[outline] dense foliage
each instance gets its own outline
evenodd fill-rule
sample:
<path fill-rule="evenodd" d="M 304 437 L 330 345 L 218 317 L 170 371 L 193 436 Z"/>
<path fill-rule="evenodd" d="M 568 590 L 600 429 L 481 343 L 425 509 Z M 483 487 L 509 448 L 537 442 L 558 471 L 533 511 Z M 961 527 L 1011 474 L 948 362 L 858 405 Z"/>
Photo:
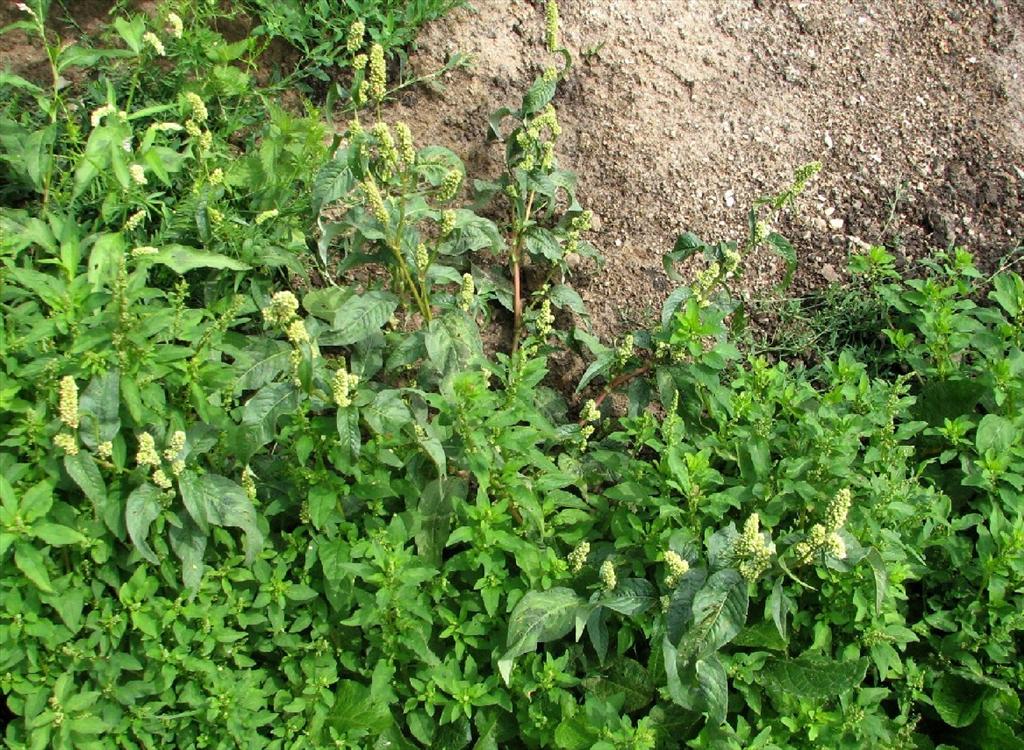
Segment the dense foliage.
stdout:
<path fill-rule="evenodd" d="M 36 2 L 11 32 L 45 38 L 53 76 L 48 85 L 5 73 L 0 112 L 0 598 L 0 678 L 9 747 L 700 748 L 1020 747 L 1024 600 L 1024 280 L 1010 269 L 982 278 L 964 249 L 952 248 L 905 277 L 882 246 L 853 255 L 847 297 L 873 315 L 881 340 L 872 348 L 822 350 L 799 365 L 752 355 L 737 286 L 748 254 L 765 247 L 796 263 L 794 248 L 773 228 L 819 167 L 799 169 L 791 186 L 754 207 L 745 241 L 710 245 L 688 233 L 666 257 L 666 271 L 682 285 L 667 299 L 658 326 L 605 344 L 586 331 L 583 303 L 567 282 L 570 257 L 597 255 L 584 238 L 591 220 L 555 155 L 560 129 L 552 101 L 572 58 L 558 43 L 556 3 L 548 2 L 548 52 L 560 65 L 544 69 L 518 106 L 494 113 L 489 131 L 505 148 L 502 175 L 468 184 L 463 163 L 449 150 L 416 144 L 408 126 L 379 119 L 389 88 L 382 37 L 350 28 L 365 4 L 349 3 L 344 82 L 355 115 L 333 140 L 320 112 L 275 109 L 253 79 L 254 49 L 214 32 L 215 9 L 187 1 L 112 22 L 109 47 L 64 46 L 45 28 L 46 2 Z M 550 358 L 568 348 L 591 359 L 575 395 L 549 387 Z M 434 3 L 378 3 L 392 27 Z M 276 5 L 313 29 L 315 4 Z M 686 284 L 676 265 L 687 259 L 701 270 Z"/>

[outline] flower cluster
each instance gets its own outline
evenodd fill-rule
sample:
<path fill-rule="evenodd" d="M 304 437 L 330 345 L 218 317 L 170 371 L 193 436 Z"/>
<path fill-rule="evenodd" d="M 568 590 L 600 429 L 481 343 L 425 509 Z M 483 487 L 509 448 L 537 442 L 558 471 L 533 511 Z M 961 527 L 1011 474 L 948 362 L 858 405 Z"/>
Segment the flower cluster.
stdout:
<path fill-rule="evenodd" d="M 169 34 L 176 39 L 182 38 L 184 29 L 182 20 L 180 16 L 174 12 L 170 12 L 167 17 L 167 22 Z"/>
<path fill-rule="evenodd" d="M 557 0 L 547 0 L 545 11 L 546 19 L 545 35 L 546 39 L 546 44 L 548 51 L 555 52 L 558 48 L 559 14 L 559 10 Z"/>
<path fill-rule="evenodd" d="M 664 558 L 668 572 L 665 578 L 665 586 L 669 588 L 674 588 L 688 571 L 690 567 L 688 561 L 683 558 L 673 550 L 667 550 L 664 554 Z"/>
<path fill-rule="evenodd" d="M 282 291 L 274 294 L 269 305 L 262 309 L 262 314 L 266 322 L 271 325 L 276 325 L 284 328 L 296 318 L 299 306 L 299 302 L 293 293 L 289 291 Z"/>
<path fill-rule="evenodd" d="M 172 434 L 164 453 L 164 458 L 171 463 L 171 471 L 173 475 L 179 476 L 185 468 L 185 464 L 182 456 L 186 443 L 186 432 L 178 430 Z"/>
<path fill-rule="evenodd" d="M 78 429 L 79 423 L 78 387 L 73 377 L 66 376 L 61 379 L 59 387 L 59 400 L 58 411 L 61 422 L 71 429 Z"/>
<path fill-rule="evenodd" d="M 362 189 L 369 205 L 372 213 L 379 223 L 387 227 L 389 220 L 389 215 L 381 191 L 372 177 L 368 177 L 362 184 Z"/>
<path fill-rule="evenodd" d="M 545 299 L 542 303 L 536 319 L 537 325 L 537 334 L 540 339 L 545 340 L 550 336 L 553 330 L 554 316 L 551 309 L 551 304 L 549 299 Z"/>
<path fill-rule="evenodd" d="M 106 104 L 96 109 L 91 113 L 90 122 L 91 126 L 95 128 L 99 126 L 105 117 L 118 111 L 114 105 L 110 104 Z"/>
<path fill-rule="evenodd" d="M 436 196 L 439 201 L 444 202 L 452 200 L 457 194 L 462 182 L 463 176 L 461 171 L 454 169 L 448 172 L 443 179 Z"/>
<path fill-rule="evenodd" d="M 567 558 L 568 560 L 570 573 L 574 575 L 578 574 L 585 564 L 590 552 L 590 544 L 586 541 L 582 541 L 570 552 Z"/>
<path fill-rule="evenodd" d="M 610 559 L 606 559 L 601 565 L 599 569 L 599 578 L 603 587 L 607 591 L 613 591 L 617 585 L 617 577 L 614 565 Z"/>
<path fill-rule="evenodd" d="M 367 94 L 370 99 L 377 103 L 381 102 L 386 94 L 386 72 L 383 47 L 379 44 L 373 44 L 370 49 Z"/>
<path fill-rule="evenodd" d="M 159 454 L 157 452 L 153 436 L 149 432 L 144 432 L 139 435 L 138 442 L 138 449 L 136 455 L 136 463 L 140 466 L 148 466 L 159 467 L 161 462 Z"/>
<path fill-rule="evenodd" d="M 160 39 L 152 32 L 146 32 L 142 38 L 143 41 L 152 47 L 158 56 L 164 56 L 167 54 L 164 46 Z"/>
<path fill-rule="evenodd" d="M 583 409 L 580 414 L 580 421 L 582 424 L 580 431 L 582 441 L 581 446 L 581 450 L 586 450 L 589 439 L 593 434 L 595 430 L 594 424 L 600 419 L 601 415 L 594 399 L 589 399 L 585 404 Z"/>
<path fill-rule="evenodd" d="M 456 224 L 457 216 L 455 211 L 449 209 L 442 212 L 439 224 L 439 233 L 442 238 L 449 236 L 454 229 Z"/>
<path fill-rule="evenodd" d="M 364 40 L 365 30 L 365 25 L 362 20 L 358 19 L 350 26 L 346 40 L 346 49 L 349 54 L 354 54 L 361 48 Z"/>
<path fill-rule="evenodd" d="M 469 273 L 464 273 L 462 279 L 459 296 L 459 306 L 464 312 L 468 312 L 472 306 L 475 295 L 475 288 L 473 276 Z"/>
<path fill-rule="evenodd" d="M 742 531 L 733 544 L 732 552 L 734 559 L 739 562 L 738 569 L 743 578 L 750 582 L 754 582 L 770 567 L 772 558 L 775 552 L 775 544 L 766 540 L 766 535 L 760 531 L 760 525 L 759 514 L 753 513 L 747 518 Z"/>
<path fill-rule="evenodd" d="M 717 284 L 722 274 L 722 269 L 720 264 L 716 261 L 711 263 L 707 268 L 698 273 L 691 287 L 693 295 L 701 307 L 706 307 L 710 302 L 709 294 Z"/>
<path fill-rule="evenodd" d="M 402 162 L 408 167 L 415 165 L 416 156 L 411 129 L 405 122 L 398 122 L 395 126 L 399 152 Z"/>
<path fill-rule="evenodd" d="M 357 375 L 348 372 L 344 364 L 336 371 L 332 383 L 332 392 L 334 400 L 339 408 L 345 408 L 351 405 L 351 394 L 361 379 Z"/>
<path fill-rule="evenodd" d="M 259 226 L 275 218 L 279 215 L 279 210 L 275 208 L 261 212 L 256 216 L 254 221 L 255 225 Z"/>
<path fill-rule="evenodd" d="M 799 564 L 809 564 L 822 553 L 839 560 L 845 559 L 847 553 L 846 544 L 839 532 L 846 521 L 852 502 L 852 492 L 846 487 L 836 493 L 825 510 L 825 524 L 814 524 L 805 539 L 794 546 L 794 553 Z"/>
<path fill-rule="evenodd" d="M 426 244 L 421 242 L 417 246 L 415 256 L 417 269 L 421 278 L 425 278 L 430 262 L 429 252 Z"/>
<path fill-rule="evenodd" d="M 624 367 L 627 362 L 633 355 L 635 343 L 633 334 L 627 334 L 619 344 L 615 351 L 615 359 L 616 365 L 620 368 Z"/>
<path fill-rule="evenodd" d="M 257 490 L 255 482 L 255 475 L 249 465 L 246 465 L 243 470 L 241 476 L 241 485 L 245 493 L 249 500 L 255 502 L 257 495 Z"/>
<path fill-rule="evenodd" d="M 301 319 L 296 318 L 289 323 L 285 329 L 286 336 L 291 343 L 296 346 L 310 342 L 309 334 L 304 323 Z"/>
<path fill-rule="evenodd" d="M 145 186 L 148 182 L 145 174 L 145 170 L 143 166 L 139 164 L 133 164 L 129 167 L 129 171 L 132 181 L 139 186 Z"/>
<path fill-rule="evenodd" d="M 72 435 L 68 433 L 60 433 L 53 438 L 54 445 L 59 448 L 67 455 L 74 456 L 78 454 L 79 450 L 76 438 Z"/>

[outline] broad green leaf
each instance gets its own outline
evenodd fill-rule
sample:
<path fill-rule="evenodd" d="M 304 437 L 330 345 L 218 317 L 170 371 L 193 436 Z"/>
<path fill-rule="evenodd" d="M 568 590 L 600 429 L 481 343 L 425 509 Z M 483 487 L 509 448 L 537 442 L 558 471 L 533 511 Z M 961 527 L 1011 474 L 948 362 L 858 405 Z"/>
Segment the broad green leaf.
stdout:
<path fill-rule="evenodd" d="M 79 435 L 83 443 L 93 450 L 101 443 L 112 441 L 117 435 L 121 426 L 119 414 L 120 408 L 120 371 L 111 370 L 104 373 L 94 376 L 85 389 L 80 399 L 79 408 L 81 414 Z"/>
<path fill-rule="evenodd" d="M 143 558 L 154 564 L 158 564 L 159 560 L 149 545 L 147 539 L 150 525 L 160 514 L 162 507 L 163 492 L 151 484 L 145 483 L 134 490 L 127 499 L 125 513 L 125 523 L 128 535 Z"/>
<path fill-rule="evenodd" d="M 651 608 L 657 602 L 657 593 L 654 587 L 647 580 L 639 578 L 626 578 L 620 580 L 614 590 L 606 593 L 598 600 L 599 604 L 621 614 L 633 617 Z"/>
<path fill-rule="evenodd" d="M 510 616 L 507 641 L 507 650 L 498 662 L 498 669 L 504 681 L 508 684 L 514 659 L 520 655 L 534 651 L 538 644 L 560 638 L 572 630 L 575 620 L 576 610 L 586 602 L 570 588 L 558 587 L 542 592 L 530 591 L 517 603 Z"/>
<path fill-rule="evenodd" d="M 182 527 L 171 525 L 169 529 L 169 537 L 171 548 L 181 562 L 181 570 L 184 587 L 194 591 L 199 589 L 204 570 L 204 555 L 207 544 L 207 537 L 191 519 L 184 517 Z"/>
<path fill-rule="evenodd" d="M 34 485 L 25 492 L 17 503 L 23 520 L 30 523 L 46 515 L 53 505 L 53 486 L 48 482 L 41 482 Z M 10 487 L 10 495 L 5 494 L 5 506 L 12 505 L 14 490 Z"/>
<path fill-rule="evenodd" d="M 394 721 L 387 705 L 374 700 L 369 687 L 350 680 L 342 680 L 335 689 L 334 706 L 327 717 L 326 724 L 340 734 L 353 733 L 357 736 L 374 736 L 383 732 Z"/>
<path fill-rule="evenodd" d="M 1010 272 L 1003 272 L 996 275 L 993 279 L 994 290 L 989 294 L 990 299 L 996 301 L 1006 312 L 1012 318 L 1016 318 L 1024 307 L 1024 279 L 1016 273 Z"/>
<path fill-rule="evenodd" d="M 933 688 L 932 702 L 943 721 L 954 727 L 965 727 L 973 723 L 980 713 L 983 702 L 989 690 L 973 681 L 951 673 L 947 673 L 938 678 Z"/>
<path fill-rule="evenodd" d="M 987 414 L 982 419 L 978 426 L 976 434 L 976 443 L 979 454 L 984 455 L 990 451 L 996 455 L 1002 455 L 1009 451 L 1016 441 L 1020 437 L 1012 422 L 1005 418 L 994 414 Z"/>
<path fill-rule="evenodd" d="M 557 84 L 557 77 L 547 79 L 543 76 L 536 79 L 524 96 L 520 114 L 524 117 L 538 112 L 546 106 L 554 97 Z"/>
<path fill-rule="evenodd" d="M 90 251 L 87 270 L 87 278 L 93 291 L 99 291 L 103 288 L 111 286 L 117 273 L 118 265 L 124 255 L 125 249 L 124 235 L 120 232 L 105 232 L 95 238 Z"/>
<path fill-rule="evenodd" d="M 85 589 L 73 587 L 52 595 L 45 595 L 41 597 L 45 603 L 54 608 L 64 623 L 72 633 L 77 633 L 81 627 L 85 598 Z"/>
<path fill-rule="evenodd" d="M 707 571 L 704 567 L 690 568 L 678 582 L 670 597 L 668 609 L 666 613 L 667 636 L 673 644 L 678 644 L 693 620 L 693 601 L 698 591 L 702 589 L 707 579 Z"/>
<path fill-rule="evenodd" d="M 251 563 L 262 547 L 263 537 L 257 525 L 256 509 L 242 487 L 228 478 L 214 474 L 207 474 L 197 479 L 194 487 L 203 495 L 202 503 L 205 507 L 207 520 L 214 525 L 224 527 L 233 527 L 241 529 L 246 534 L 246 558 L 247 564 Z"/>
<path fill-rule="evenodd" d="M 460 480 L 446 481 L 440 478 L 436 481 L 431 481 L 424 490 L 417 506 L 416 514 L 419 521 L 419 528 L 415 535 L 415 541 L 419 555 L 428 565 L 439 566 L 441 562 L 443 551 L 450 533 L 453 513 L 452 496 L 465 496 L 465 483 Z"/>
<path fill-rule="evenodd" d="M 26 542 L 16 542 L 14 546 L 14 554 L 15 564 L 28 580 L 44 593 L 50 594 L 54 593 L 45 564 L 46 559 L 41 552 Z"/>
<path fill-rule="evenodd" d="M 683 643 L 687 645 L 687 649 L 679 648 L 697 656 L 713 653 L 734 638 L 746 621 L 748 598 L 746 581 L 734 569 L 724 569 L 712 574 L 693 600 L 693 625 L 683 638 Z"/>
<path fill-rule="evenodd" d="M 54 523 L 46 522 L 43 522 L 32 525 L 31 529 L 32 535 L 48 544 L 55 546 L 63 546 L 85 542 L 86 538 L 79 532 L 69 527 Z"/>
<path fill-rule="evenodd" d="M 362 415 L 372 431 L 378 434 L 394 433 L 399 432 L 413 420 L 408 407 L 402 399 L 400 391 L 392 389 L 378 392 L 370 404 L 362 408 Z"/>
<path fill-rule="evenodd" d="M 197 268 L 207 268 L 217 270 L 247 271 L 251 269 L 250 265 L 224 255 L 177 244 L 171 244 L 159 249 L 157 253 L 140 257 L 140 262 L 151 262 L 167 266 L 177 273 L 183 275 Z"/>
<path fill-rule="evenodd" d="M 836 661 L 822 658 L 808 657 L 801 657 L 792 659 L 777 659 L 768 662 L 762 673 L 769 683 L 775 685 L 784 692 L 801 697 L 821 699 L 837 696 L 860 685 L 864 679 L 869 662 L 866 657 L 849 661 Z"/>
<path fill-rule="evenodd" d="M 69 475 L 82 491 L 88 499 L 92 501 L 97 508 L 101 508 L 105 505 L 107 498 L 107 489 L 96 462 L 90 454 L 80 450 L 76 455 L 68 455 L 64 457 L 64 466 Z"/>
<path fill-rule="evenodd" d="M 627 657 L 621 657 L 613 660 L 595 675 L 584 678 L 582 684 L 587 693 L 602 699 L 608 699 L 617 694 L 625 695 L 623 711 L 631 713 L 650 705 L 654 698 L 655 688 L 646 669 L 638 662 Z"/>
<path fill-rule="evenodd" d="M 696 660 L 695 669 L 698 689 L 702 700 L 703 708 L 711 724 L 721 724 L 725 722 L 728 705 L 728 691 L 726 671 L 717 655 L 713 654 L 707 658 Z"/>
<path fill-rule="evenodd" d="M 398 298 L 389 293 L 378 291 L 371 291 L 350 299 L 337 311 L 333 323 L 333 330 L 320 337 L 320 345 L 339 346 L 348 346 L 361 341 L 380 330 L 382 326 L 388 322 L 398 306 Z"/>

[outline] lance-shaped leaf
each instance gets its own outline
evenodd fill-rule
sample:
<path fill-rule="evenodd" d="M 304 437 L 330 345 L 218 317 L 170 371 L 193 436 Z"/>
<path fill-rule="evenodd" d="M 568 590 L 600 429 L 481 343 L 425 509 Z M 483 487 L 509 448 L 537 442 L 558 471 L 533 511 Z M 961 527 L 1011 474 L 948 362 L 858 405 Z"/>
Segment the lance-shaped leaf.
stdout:
<path fill-rule="evenodd" d="M 162 492 L 152 484 L 146 483 L 135 489 L 127 499 L 125 513 L 125 521 L 128 534 L 136 548 L 145 559 L 154 564 L 160 563 L 157 556 L 149 545 L 147 538 L 150 525 L 160 515 Z"/>
<path fill-rule="evenodd" d="M 543 592 L 530 591 L 518 602 L 510 617 L 506 652 L 498 662 L 498 668 L 504 680 L 508 685 L 513 661 L 517 656 L 534 651 L 538 644 L 563 637 L 573 629 L 577 608 L 585 605 L 585 601 L 570 588 L 557 587 Z"/>

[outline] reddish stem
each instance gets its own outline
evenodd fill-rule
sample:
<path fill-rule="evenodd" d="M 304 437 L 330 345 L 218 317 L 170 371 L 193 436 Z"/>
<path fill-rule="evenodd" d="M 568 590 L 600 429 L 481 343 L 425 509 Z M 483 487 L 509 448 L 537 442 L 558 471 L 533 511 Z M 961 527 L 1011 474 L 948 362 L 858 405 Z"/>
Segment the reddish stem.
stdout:
<path fill-rule="evenodd" d="M 595 407 L 599 407 L 608 396 L 622 386 L 639 377 L 646 373 L 650 370 L 651 365 L 647 364 L 635 370 L 626 373 L 622 373 L 614 378 L 605 388 L 603 392 L 594 400 Z M 580 420 L 578 424 L 583 425 L 583 420 Z"/>

